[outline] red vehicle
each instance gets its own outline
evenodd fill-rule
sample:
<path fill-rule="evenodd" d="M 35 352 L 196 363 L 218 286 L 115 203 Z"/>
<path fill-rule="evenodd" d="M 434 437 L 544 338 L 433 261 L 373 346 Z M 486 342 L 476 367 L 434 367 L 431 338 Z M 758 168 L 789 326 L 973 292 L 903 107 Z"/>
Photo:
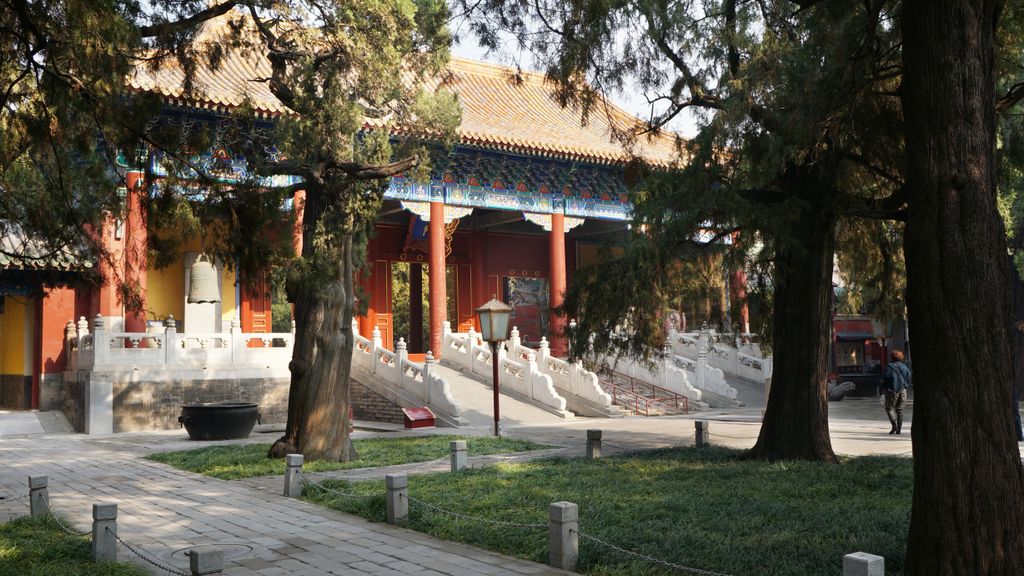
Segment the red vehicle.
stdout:
<path fill-rule="evenodd" d="M 861 316 L 844 316 L 840 315 L 833 318 L 833 330 L 830 360 L 830 380 L 838 384 L 850 381 L 856 387 L 847 394 L 851 396 L 878 396 L 880 380 L 888 358 L 888 347 L 884 343 L 884 336 L 869 317 Z"/>

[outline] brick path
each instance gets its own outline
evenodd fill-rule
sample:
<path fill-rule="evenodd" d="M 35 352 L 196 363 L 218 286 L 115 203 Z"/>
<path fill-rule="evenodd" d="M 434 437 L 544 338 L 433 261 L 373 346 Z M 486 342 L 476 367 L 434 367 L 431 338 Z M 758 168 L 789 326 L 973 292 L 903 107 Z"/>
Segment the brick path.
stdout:
<path fill-rule="evenodd" d="M 140 458 L 154 446 L 136 444 L 140 438 L 152 438 L 157 444 L 165 435 L 119 435 L 96 438 L 75 435 L 4 437 L 0 450 L 0 492 L 8 498 L 0 501 L 0 521 L 28 514 L 27 501 L 14 499 L 27 493 L 28 475 L 48 475 L 51 508 L 81 530 L 90 528 L 92 503 L 118 503 L 118 532 L 121 537 L 159 560 L 187 573 L 188 560 L 184 553 L 187 548 L 215 545 L 224 549 L 228 576 L 323 576 L 334 574 L 491 576 L 534 574 L 568 574 L 546 566 L 455 543 L 440 541 L 413 531 L 367 521 L 242 483 L 205 478 Z M 123 547 L 119 549 L 119 560 L 139 561 Z"/>

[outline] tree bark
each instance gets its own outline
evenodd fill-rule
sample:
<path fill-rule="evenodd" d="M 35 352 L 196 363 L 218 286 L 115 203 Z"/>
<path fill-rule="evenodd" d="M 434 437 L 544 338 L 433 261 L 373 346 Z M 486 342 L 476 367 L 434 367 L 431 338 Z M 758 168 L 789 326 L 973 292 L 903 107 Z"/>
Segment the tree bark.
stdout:
<path fill-rule="evenodd" d="M 296 329 L 292 360 L 289 365 L 291 373 L 288 413 L 285 435 L 273 444 L 268 457 L 281 457 L 288 453 L 301 453 L 308 460 L 348 461 L 356 457 L 349 435 L 350 378 L 353 336 L 354 290 L 353 241 L 351 234 L 339 234 L 341 245 L 330 248 L 336 251 L 338 262 L 336 275 L 326 287 L 305 286 L 295 294 L 294 310 Z M 318 243 L 312 238 L 317 222 L 327 209 L 323 195 L 316 187 L 307 191 L 303 221 L 303 258 L 313 258 Z"/>
<path fill-rule="evenodd" d="M 832 178 L 820 173 L 821 167 L 806 166 L 789 169 L 784 180 L 787 192 L 793 192 L 807 203 L 789 223 L 787 238 L 778 238 L 774 263 L 773 340 L 773 377 L 759 438 L 746 457 L 770 461 L 796 459 L 833 463 L 837 461 L 830 443 L 826 384 L 832 298 L 832 278 L 836 216 L 829 207 Z"/>
<path fill-rule="evenodd" d="M 906 122 L 909 205 L 905 239 L 908 281 L 908 306 L 916 393 L 912 437 L 914 456 L 914 490 L 905 575 L 1018 575 L 1024 560 L 1024 483 L 1018 447 L 1009 431 L 1013 429 L 1009 282 L 1004 229 L 996 207 L 994 58 L 995 32 L 1000 3 L 993 0 L 914 0 L 904 3 L 901 21 L 903 36 L 903 108 Z"/>

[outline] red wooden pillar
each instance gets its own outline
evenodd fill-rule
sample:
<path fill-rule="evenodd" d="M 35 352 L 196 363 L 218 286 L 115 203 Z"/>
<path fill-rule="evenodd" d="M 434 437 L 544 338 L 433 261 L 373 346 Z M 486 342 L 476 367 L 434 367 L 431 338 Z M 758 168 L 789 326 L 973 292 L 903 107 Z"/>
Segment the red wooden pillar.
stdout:
<path fill-rule="evenodd" d="M 422 331 L 423 317 L 422 282 L 422 265 L 417 262 L 409 264 L 409 297 L 410 301 L 409 305 L 410 315 L 409 321 L 410 325 L 409 341 L 407 348 L 408 352 L 413 353 L 423 353 L 423 335 Z"/>
<path fill-rule="evenodd" d="M 143 198 L 142 171 L 129 171 L 126 175 L 127 192 L 126 197 L 126 213 L 124 227 L 124 279 L 128 286 L 138 289 L 138 294 L 141 299 L 141 310 L 126 311 L 124 321 L 125 332 L 146 332 L 146 326 L 147 262 L 148 237 L 143 206 Z"/>
<path fill-rule="evenodd" d="M 373 304 L 375 263 L 375 239 L 371 239 L 367 245 L 367 260 L 370 264 L 364 275 L 356 280 L 361 283 L 363 295 L 370 300 L 366 304 L 366 314 L 362 316 L 358 316 L 358 328 L 359 334 L 365 338 L 372 338 L 373 329 L 376 325 L 378 320 L 376 310 Z"/>
<path fill-rule="evenodd" d="M 736 328 L 743 333 L 750 333 L 749 322 L 749 310 L 746 291 L 747 275 L 741 266 L 731 274 L 730 283 L 731 304 L 734 308 L 738 305 L 739 307 L 740 325 Z M 738 232 L 733 234 L 733 241 L 735 249 L 740 249 L 740 235 Z"/>
<path fill-rule="evenodd" d="M 549 271 L 550 285 L 549 305 L 552 310 L 549 315 L 549 339 L 551 354 L 563 358 L 567 352 L 567 341 L 565 335 L 566 320 L 563 315 L 555 313 L 554 309 L 563 303 L 566 286 L 566 269 L 564 213 L 552 213 L 551 228 L 549 239 Z"/>
<path fill-rule="evenodd" d="M 472 309 L 476 309 L 497 295 L 488 292 L 487 281 L 486 250 L 487 232 L 483 230 L 476 230 L 471 233 L 471 250 L 472 286 Z M 474 325 L 476 330 L 480 330 L 479 320 L 474 313 Z"/>
<path fill-rule="evenodd" d="M 430 350 L 435 358 L 440 358 L 442 351 L 442 324 L 447 318 L 446 287 L 444 205 L 442 201 L 434 201 L 430 202 L 429 241 L 430 258 L 429 262 L 430 314 Z"/>

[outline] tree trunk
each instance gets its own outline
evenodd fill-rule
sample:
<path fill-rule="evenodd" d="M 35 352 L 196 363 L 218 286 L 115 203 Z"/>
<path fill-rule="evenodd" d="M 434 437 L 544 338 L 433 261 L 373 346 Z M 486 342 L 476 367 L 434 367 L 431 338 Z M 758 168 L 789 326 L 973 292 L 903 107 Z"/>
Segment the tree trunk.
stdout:
<path fill-rule="evenodd" d="M 832 186 L 816 185 L 828 181 L 813 167 L 790 168 L 785 179 L 786 190 L 803 198 L 807 204 L 789 223 L 788 238 L 777 239 L 774 265 L 773 342 L 773 377 L 759 438 L 746 457 L 771 461 L 787 459 L 811 460 L 832 463 L 837 461 L 830 443 L 826 384 L 832 297 L 832 279 L 836 218 L 827 205 Z"/>
<path fill-rule="evenodd" d="M 268 457 L 280 457 L 288 453 L 302 453 L 307 460 L 349 461 L 356 456 L 349 437 L 350 378 L 353 336 L 354 290 L 353 243 L 351 234 L 343 235 L 336 233 L 340 246 L 335 247 L 338 265 L 335 277 L 324 287 L 306 285 L 296 293 L 294 310 L 296 329 L 292 360 L 289 365 L 291 373 L 288 413 L 285 435 L 273 444 Z M 317 222 L 326 209 L 322 196 L 310 190 L 307 195 L 304 217 L 303 258 L 313 258 L 316 245 L 312 237 Z"/>
<path fill-rule="evenodd" d="M 905 3 L 902 11 L 903 49 L 903 108 L 906 122 L 909 207 L 906 234 L 909 318 L 916 392 L 912 436 L 914 455 L 914 490 L 905 575 L 1018 575 L 1024 562 L 1024 483 L 1018 447 L 1012 435 L 1012 384 L 1008 263 L 1003 225 L 997 210 L 995 188 L 995 105 L 993 72 L 995 29 L 1000 3 L 993 0 L 918 0 Z"/>

